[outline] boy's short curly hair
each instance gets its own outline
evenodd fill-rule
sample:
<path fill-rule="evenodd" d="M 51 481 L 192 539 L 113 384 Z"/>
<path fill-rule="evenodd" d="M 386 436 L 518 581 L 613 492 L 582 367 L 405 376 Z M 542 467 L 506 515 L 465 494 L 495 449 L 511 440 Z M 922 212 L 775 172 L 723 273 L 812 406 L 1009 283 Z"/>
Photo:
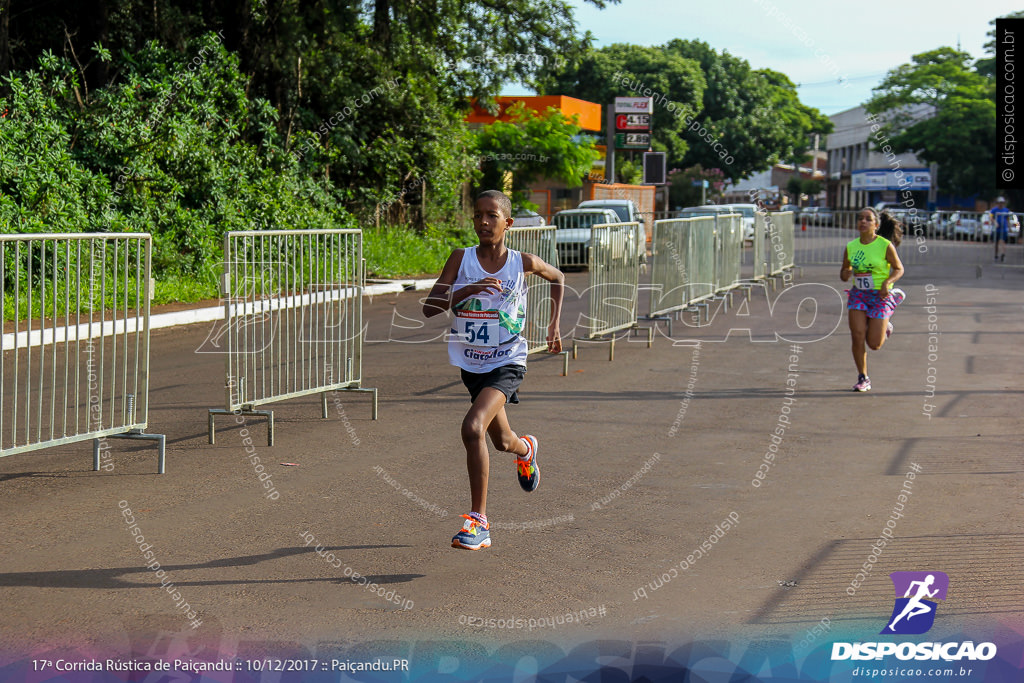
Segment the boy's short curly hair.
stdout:
<path fill-rule="evenodd" d="M 512 212 L 512 206 L 510 198 L 502 192 L 497 190 L 485 190 L 479 194 L 476 198 L 477 201 L 484 198 L 490 198 L 497 201 L 500 209 L 506 218 L 510 217 Z"/>

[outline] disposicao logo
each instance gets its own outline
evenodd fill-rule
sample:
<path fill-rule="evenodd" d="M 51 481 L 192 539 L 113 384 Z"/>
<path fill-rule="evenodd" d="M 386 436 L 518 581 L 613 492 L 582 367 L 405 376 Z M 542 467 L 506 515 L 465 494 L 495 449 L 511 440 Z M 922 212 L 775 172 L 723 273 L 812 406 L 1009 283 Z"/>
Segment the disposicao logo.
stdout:
<path fill-rule="evenodd" d="M 914 571 L 910 572 L 894 572 L 890 574 L 895 590 L 895 602 L 891 615 L 880 635 L 914 635 L 926 633 L 934 625 L 938 600 L 946 600 L 950 580 L 945 573 L 937 571 Z M 975 643 L 971 641 L 958 642 L 875 642 L 833 643 L 831 660 L 880 660 L 888 656 L 895 656 L 898 660 L 988 661 L 997 655 L 996 645 L 990 642 Z"/>
<path fill-rule="evenodd" d="M 945 573 L 937 571 L 918 572 L 904 571 L 891 573 L 890 577 L 894 585 L 896 598 L 891 617 L 887 625 L 879 634 L 898 634 L 909 635 L 926 633 L 933 626 L 936 614 L 937 603 L 929 598 L 946 599 L 950 579 Z"/>

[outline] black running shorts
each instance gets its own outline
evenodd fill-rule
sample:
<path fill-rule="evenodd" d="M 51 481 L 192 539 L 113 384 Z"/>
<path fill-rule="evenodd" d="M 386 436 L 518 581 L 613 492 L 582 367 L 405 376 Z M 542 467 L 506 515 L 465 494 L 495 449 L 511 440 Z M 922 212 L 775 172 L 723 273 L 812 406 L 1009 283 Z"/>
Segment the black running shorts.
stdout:
<path fill-rule="evenodd" d="M 492 387 L 502 392 L 505 396 L 507 404 L 519 404 L 517 390 L 526 375 L 526 368 L 519 365 L 505 365 L 485 373 L 472 373 L 462 369 L 461 374 L 463 382 L 470 393 L 471 401 L 475 400 L 484 387 Z"/>

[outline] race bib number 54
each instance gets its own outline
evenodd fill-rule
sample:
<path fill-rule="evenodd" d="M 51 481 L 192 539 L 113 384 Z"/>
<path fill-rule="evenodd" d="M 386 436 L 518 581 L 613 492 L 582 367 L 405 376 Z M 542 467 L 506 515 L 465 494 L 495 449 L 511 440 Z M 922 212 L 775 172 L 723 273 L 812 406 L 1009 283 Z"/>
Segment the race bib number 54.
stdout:
<path fill-rule="evenodd" d="M 499 320 L 497 311 L 462 311 L 456 315 L 456 333 L 464 343 L 471 346 L 486 347 L 495 347 L 499 345 Z"/>
<path fill-rule="evenodd" d="M 855 273 L 855 288 L 859 290 L 870 290 L 874 289 L 874 279 L 872 273 Z"/>

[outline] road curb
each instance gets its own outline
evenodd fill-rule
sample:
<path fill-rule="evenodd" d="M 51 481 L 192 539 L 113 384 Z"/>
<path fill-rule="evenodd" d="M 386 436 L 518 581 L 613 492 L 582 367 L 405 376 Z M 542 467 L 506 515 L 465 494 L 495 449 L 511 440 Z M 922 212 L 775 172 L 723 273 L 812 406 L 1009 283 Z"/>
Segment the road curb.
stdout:
<path fill-rule="evenodd" d="M 150 317 L 150 329 L 156 329 L 222 320 L 224 315 L 223 305 L 158 314 Z M 380 295 L 398 293 L 405 291 L 419 291 L 431 289 L 436 279 L 419 279 L 417 280 L 398 280 L 390 282 L 367 285 L 364 289 L 364 296 L 369 297 Z"/>
<path fill-rule="evenodd" d="M 217 306 L 197 308 L 151 315 L 150 322 L 150 330 L 224 320 L 224 309 L 222 305 Z M 431 289 L 436 279 L 418 279 L 416 280 L 399 280 L 368 285 L 364 289 L 364 296 L 371 297 L 378 295 L 400 293 L 404 291 L 418 291 Z M 15 334 L 23 335 L 27 332 L 11 333 L 2 334 L 2 345 L 4 349 L 16 347 Z M 53 330 L 53 334 L 59 337 L 66 334 L 65 328 L 60 327 Z M 51 328 L 46 328 L 47 333 L 51 333 Z M 43 331 L 34 331 L 33 334 L 39 334 Z"/>

